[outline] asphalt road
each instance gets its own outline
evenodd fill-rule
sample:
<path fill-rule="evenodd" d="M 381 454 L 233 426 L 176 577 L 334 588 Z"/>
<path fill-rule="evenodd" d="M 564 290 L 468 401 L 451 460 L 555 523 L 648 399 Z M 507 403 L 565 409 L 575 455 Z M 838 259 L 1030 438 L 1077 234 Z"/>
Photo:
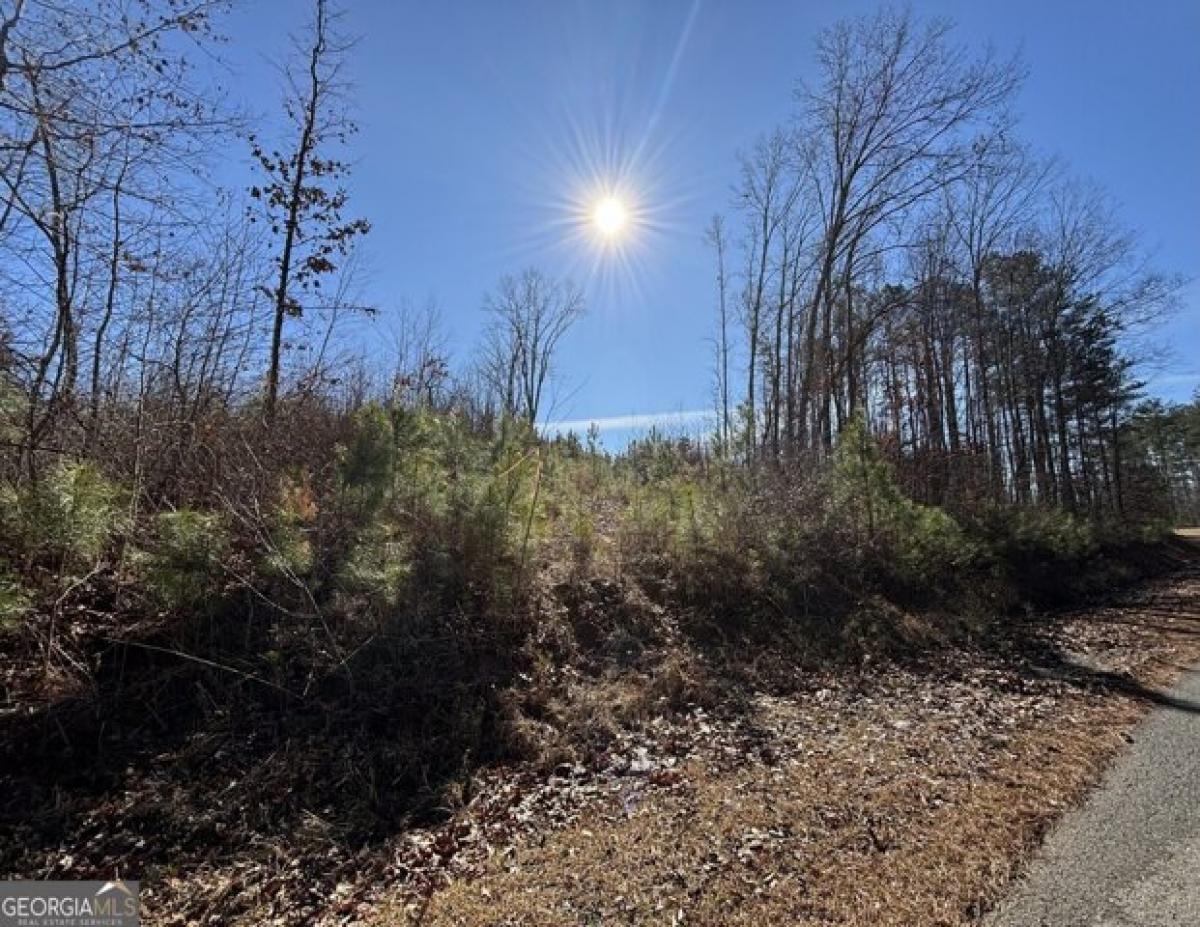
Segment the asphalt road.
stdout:
<path fill-rule="evenodd" d="M 990 927 L 1197 927 L 1200 923 L 1200 672 L 1198 668 L 1183 676 L 1171 694 L 1173 704 L 1159 708 L 1133 733 L 1134 743 L 1113 767 L 1084 807 L 1066 817 L 1048 838 L 1043 850 L 1000 908 L 984 922 Z"/>

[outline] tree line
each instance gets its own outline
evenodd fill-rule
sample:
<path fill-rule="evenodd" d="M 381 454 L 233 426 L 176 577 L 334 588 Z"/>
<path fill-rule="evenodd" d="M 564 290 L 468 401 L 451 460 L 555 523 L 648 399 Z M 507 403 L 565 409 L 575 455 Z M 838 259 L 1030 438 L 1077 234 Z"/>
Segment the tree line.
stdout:
<path fill-rule="evenodd" d="M 544 419 L 557 348 L 585 307 L 579 288 L 531 269 L 505 277 L 485 300 L 477 355 L 464 370 L 451 371 L 434 311 L 384 313 L 356 297 L 357 244 L 371 228 L 347 194 L 354 124 L 345 64 L 352 48 L 336 6 L 317 0 L 279 70 L 281 109 L 273 120 L 234 111 L 194 61 L 217 53 L 227 0 L 88 0 L 86 15 L 43 0 L 0 3 L 0 368 L 1 462 L 9 479 L 35 479 L 40 466 L 63 456 L 97 457 L 145 492 L 170 495 L 205 456 L 230 420 L 272 432 L 282 402 L 355 407 L 371 393 L 458 409 L 481 423 Z M 835 24 L 816 40 L 816 77 L 796 88 L 794 118 L 765 136 L 744 156 L 732 211 L 707 228 L 716 259 L 715 452 L 751 466 L 795 467 L 826 456 L 847 424 L 859 419 L 890 455 L 909 492 L 926 502 L 1049 503 L 1084 512 L 1121 512 L 1144 495 L 1144 474 L 1161 469 L 1138 429 L 1137 335 L 1169 308 L 1178 282 L 1148 269 L 1137 241 L 1120 223 L 1107 196 L 1021 142 L 1011 109 L 1025 74 L 1019 61 L 961 46 L 949 24 L 888 9 Z M 353 314 L 375 315 L 393 335 L 389 352 L 368 362 L 348 357 L 339 327 Z M 247 152 L 255 175 L 244 190 L 214 181 L 211 151 Z"/>
<path fill-rule="evenodd" d="M 96 457 L 147 493 L 169 496 L 230 421 L 246 413 L 270 433 L 283 403 L 356 407 L 370 393 L 391 392 L 401 402 L 458 404 L 480 419 L 538 420 L 551 384 L 555 349 L 584 306 L 580 290 L 531 268 L 501 280 L 485 302 L 478 360 L 452 377 L 435 309 L 382 311 L 357 299 L 358 243 L 371 227 L 350 201 L 353 90 L 345 71 L 354 44 L 335 3 L 316 0 L 278 68 L 280 108 L 274 116 L 237 111 L 209 74 L 223 75 L 221 19 L 234 5 L 228 0 L 90 0 L 80 8 L 38 0 L 7 0 L 0 7 L 0 312 L 0 458 L 6 478 L 34 480 L 46 464 L 64 457 Z M 393 341 L 386 356 L 366 359 L 338 331 L 355 314 L 377 317 Z M 214 152 L 220 158 L 248 154 L 253 174 L 244 190 L 217 183 Z M 202 73 L 195 64 L 206 57 L 217 65 Z"/>
<path fill-rule="evenodd" d="M 721 446 L 742 459 L 779 464 L 828 453 L 845 424 L 859 416 L 878 440 L 891 448 L 918 496 L 937 503 L 963 498 L 1049 503 L 1080 510 L 1120 511 L 1124 505 L 1126 428 L 1140 389 L 1131 346 L 1147 324 L 1169 308 L 1178 282 L 1147 269 L 1134 237 L 1122 228 L 1104 191 L 1071 178 L 1061 164 L 1038 155 L 1018 137 L 1012 106 L 1025 74 L 1019 61 L 971 51 L 955 41 L 951 24 L 888 9 L 823 31 L 817 42 L 817 77 L 796 89 L 794 118 L 759 141 L 743 158 L 731 221 L 718 214 L 707 231 L 715 253 L 718 314 L 716 385 Z"/>

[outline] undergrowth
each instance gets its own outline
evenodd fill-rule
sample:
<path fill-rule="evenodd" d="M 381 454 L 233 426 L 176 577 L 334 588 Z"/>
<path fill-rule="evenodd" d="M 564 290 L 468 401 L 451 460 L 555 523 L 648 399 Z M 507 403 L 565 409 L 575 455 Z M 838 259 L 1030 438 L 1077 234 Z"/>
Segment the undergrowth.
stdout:
<path fill-rule="evenodd" d="M 79 771 L 121 769 L 165 736 L 241 744 L 236 757 L 264 779 L 259 827 L 288 828 L 307 808 L 324 807 L 349 842 L 370 839 L 415 814 L 442 813 L 462 798 L 474 766 L 514 755 L 554 763 L 602 748 L 616 728 L 667 710 L 734 699 L 733 681 L 788 667 L 855 659 L 866 653 L 911 653 L 970 637 L 1026 608 L 1068 599 L 1129 575 L 1119 551 L 1154 542 L 1160 527 L 1107 524 L 1054 509 L 982 507 L 965 516 L 909 498 L 894 477 L 892 464 L 857 423 L 846 429 L 831 459 L 796 460 L 790 467 L 751 469 L 712 456 L 689 442 L 652 434 L 616 457 L 569 437 L 547 442 L 512 421 L 484 427 L 453 411 L 367 403 L 346 419 L 308 423 L 314 433 L 337 436 L 323 452 L 284 458 L 262 446 L 224 464 L 240 481 L 201 498 L 156 496 L 125 472 L 105 472 L 91 463 L 59 462 L 39 482 L 0 486 L 0 639 L 19 670 L 8 676 L 6 698 L 38 709 L 7 721 L 25 780 L 4 820 L 41 820 L 42 831 L 21 833 L 31 847 L 54 839 L 62 811 L 30 817 L 27 804 L 54 807 L 65 750 Z M 271 802 L 265 782 L 287 781 L 287 800 Z"/>

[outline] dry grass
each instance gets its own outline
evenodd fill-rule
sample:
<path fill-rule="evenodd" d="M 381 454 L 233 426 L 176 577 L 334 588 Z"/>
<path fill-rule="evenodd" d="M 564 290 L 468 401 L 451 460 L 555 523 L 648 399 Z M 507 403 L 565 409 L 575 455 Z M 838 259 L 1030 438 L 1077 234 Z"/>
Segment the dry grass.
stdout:
<path fill-rule="evenodd" d="M 379 915 L 380 924 L 473 925 L 677 924 L 950 925 L 973 923 L 992 905 L 1051 822 L 1086 793 L 1150 702 L 1145 692 L 1120 691 L 1078 672 L 1068 680 L 1015 656 L 993 659 L 980 655 L 951 672 L 894 672 L 789 698 L 759 697 L 736 731 L 722 723 L 700 720 L 708 738 L 693 746 L 681 764 L 633 777 L 561 829 L 535 831 L 494 852 L 475 878 L 459 878 L 426 900 L 398 895 Z M 1060 646 L 1146 685 L 1161 684 L 1200 656 L 1200 579 L 1194 575 L 1161 584 L 1148 596 L 1068 621 L 1057 636 Z M 743 734 L 755 730 L 752 750 Z"/>

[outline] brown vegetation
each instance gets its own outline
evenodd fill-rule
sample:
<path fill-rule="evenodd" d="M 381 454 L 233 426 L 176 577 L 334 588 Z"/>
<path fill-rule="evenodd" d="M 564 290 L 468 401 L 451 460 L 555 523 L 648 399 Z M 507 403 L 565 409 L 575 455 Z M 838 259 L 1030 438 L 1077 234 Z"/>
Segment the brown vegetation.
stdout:
<path fill-rule="evenodd" d="M 499 283 L 477 363 L 452 370 L 433 315 L 398 314 L 393 355 L 359 358 L 337 334 L 351 301 L 352 242 L 370 226 L 350 218 L 337 15 L 321 0 L 292 60 L 283 141 L 244 131 L 188 63 L 216 46 L 221 1 L 88 0 L 87 11 L 30 0 L 0 5 L 0 753 L 0 873 L 15 877 L 138 875 L 159 921 L 309 921 L 354 907 L 373 889 L 398 888 L 417 896 L 497 848 L 582 814 L 597 822 L 547 838 L 541 883 L 513 888 L 530 869 L 489 870 L 518 920 L 609 914 L 659 921 L 646 893 L 715 921 L 796 897 L 752 894 L 762 864 L 808 887 L 812 916 L 863 917 L 886 872 L 922 899 L 920 872 L 1005 795 L 1001 774 L 1076 739 L 1069 717 L 1107 718 L 1117 701 L 1078 701 L 1076 685 L 1029 678 L 1051 635 L 1059 649 L 1092 626 L 1038 617 L 1161 567 L 1168 522 L 1196 513 L 1197 407 L 1140 406 L 1125 336 L 1168 301 L 1170 283 L 1141 271 L 1136 248 L 1092 197 L 1073 198 L 1008 145 L 1003 107 L 1020 69 L 958 50 L 947 27 L 888 13 L 838 26 L 818 43 L 824 83 L 802 93 L 803 127 L 775 134 L 746 162 L 743 237 L 717 222 L 721 427 L 700 441 L 649 434 L 614 456 L 589 437 L 539 435 L 559 346 L 583 310 L 582 291 L 533 269 Z M 247 133 L 257 180 L 213 199 L 201 152 Z M 1044 799 L 1072 795 L 1100 741 L 1080 738 L 1057 776 L 1004 805 L 1044 820 Z M 951 907 L 988 895 L 980 872 L 1037 828 L 1005 818 L 1003 846 L 979 838 Z M 462 885 L 431 906 L 430 917 L 485 917 Z M 913 789 L 887 770 L 921 763 L 943 769 L 944 783 Z M 627 865 L 628 887 L 607 895 L 612 866 L 583 853 L 595 843 Z M 670 875 L 658 833 L 671 835 L 684 868 Z M 748 379 L 741 415 L 732 407 L 739 353 Z M 845 866 L 862 897 L 842 895 L 831 865 Z M 980 770 L 1001 779 L 951 803 Z M 832 856 L 790 858 L 801 837 Z M 727 330 L 740 311 L 745 345 Z"/>
<path fill-rule="evenodd" d="M 472 852 L 469 865 L 447 865 L 447 887 L 431 897 L 403 892 L 372 922 L 439 924 L 846 924 L 974 924 L 995 900 L 1051 822 L 1084 794 L 1111 756 L 1129 741 L 1128 725 L 1160 700 L 1157 688 L 1200 656 L 1195 636 L 1200 607 L 1194 566 L 1188 578 L 1161 582 L 1115 606 L 1067 616 L 1052 631 L 1037 633 L 1037 648 L 965 653 L 916 668 L 886 665 L 826 680 L 812 679 L 786 698 L 759 695 L 733 720 L 694 709 L 667 725 L 650 725 L 623 745 L 643 766 L 612 764 L 607 771 L 580 778 L 589 785 L 572 816 L 560 813 L 513 845 Z"/>

